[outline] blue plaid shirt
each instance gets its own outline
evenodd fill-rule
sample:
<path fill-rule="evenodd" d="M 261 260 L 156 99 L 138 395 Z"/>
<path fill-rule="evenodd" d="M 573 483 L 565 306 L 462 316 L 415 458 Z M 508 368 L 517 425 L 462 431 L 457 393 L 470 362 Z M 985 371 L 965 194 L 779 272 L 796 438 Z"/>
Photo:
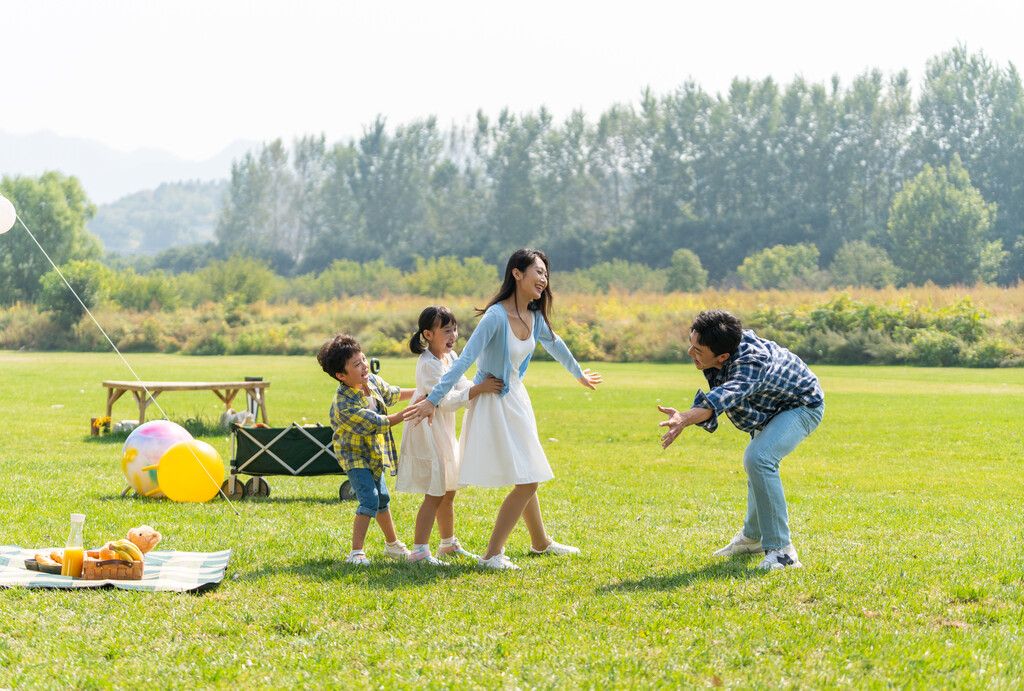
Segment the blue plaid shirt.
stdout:
<path fill-rule="evenodd" d="M 694 400 L 693 406 L 712 410 L 712 417 L 698 425 L 713 433 L 718 427 L 717 415 L 724 411 L 737 428 L 751 434 L 762 429 L 778 413 L 803 406 L 819 407 L 825 399 L 817 378 L 799 357 L 772 341 L 760 338 L 751 330 L 744 330 L 737 352 L 725 362 L 722 368 L 703 370 L 711 390 L 706 394 L 699 390 Z"/>

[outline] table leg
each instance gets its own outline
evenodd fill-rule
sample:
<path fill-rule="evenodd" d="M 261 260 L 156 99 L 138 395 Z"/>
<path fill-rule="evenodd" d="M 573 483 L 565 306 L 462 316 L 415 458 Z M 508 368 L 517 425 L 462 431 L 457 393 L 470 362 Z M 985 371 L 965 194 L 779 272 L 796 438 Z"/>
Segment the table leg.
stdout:
<path fill-rule="evenodd" d="M 247 390 L 247 398 L 251 401 L 256 403 L 259 413 L 262 417 L 263 424 L 267 424 L 267 414 L 265 404 L 266 388 L 255 388 Z"/>
<path fill-rule="evenodd" d="M 220 390 L 211 389 L 220 400 L 225 403 L 226 412 L 232 410 L 231 406 L 234 399 L 237 395 L 239 389 L 225 389 L 223 395 Z"/>
<path fill-rule="evenodd" d="M 132 391 L 138 405 L 139 411 L 139 425 L 144 424 L 148 407 L 155 402 L 155 398 L 159 395 L 160 391 L 150 393 L 148 397 L 146 396 L 145 392 L 138 392 Z"/>
<path fill-rule="evenodd" d="M 112 416 L 112 405 L 127 391 L 124 389 L 109 388 L 107 397 L 106 414 L 108 418 Z"/>

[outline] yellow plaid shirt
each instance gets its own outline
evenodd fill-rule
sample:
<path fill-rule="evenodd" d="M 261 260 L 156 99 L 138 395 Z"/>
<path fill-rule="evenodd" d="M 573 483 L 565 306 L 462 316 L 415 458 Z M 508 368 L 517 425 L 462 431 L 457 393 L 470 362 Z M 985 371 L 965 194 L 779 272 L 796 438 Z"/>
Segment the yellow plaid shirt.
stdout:
<path fill-rule="evenodd" d="M 387 415 L 387 406 L 392 405 L 400 400 L 401 388 L 387 384 L 383 379 L 371 373 L 368 384 L 372 396 L 376 402 L 377 411 L 370 411 L 368 397 L 360 390 L 340 384 L 331 407 L 330 418 L 333 431 L 333 446 L 338 459 L 345 471 L 358 468 L 372 470 L 375 478 L 382 476 L 384 466 L 393 467 L 392 474 L 397 472 L 397 452 Z"/>

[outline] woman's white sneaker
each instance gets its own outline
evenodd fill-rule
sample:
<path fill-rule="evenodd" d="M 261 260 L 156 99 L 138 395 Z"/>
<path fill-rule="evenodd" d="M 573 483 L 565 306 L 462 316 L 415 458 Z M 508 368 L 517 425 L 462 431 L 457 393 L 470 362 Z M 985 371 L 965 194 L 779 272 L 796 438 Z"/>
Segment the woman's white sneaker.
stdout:
<path fill-rule="evenodd" d="M 746 537 L 741 528 L 726 546 L 714 552 L 712 556 L 733 556 L 743 554 L 762 552 L 763 550 L 760 540 L 751 539 Z"/>
<path fill-rule="evenodd" d="M 758 568 L 766 570 L 779 570 L 787 568 L 801 568 L 802 564 L 799 560 L 796 550 L 791 543 L 780 549 L 774 549 L 766 551 L 766 557 L 758 564 Z"/>
<path fill-rule="evenodd" d="M 537 550 L 530 546 L 529 553 L 533 555 L 549 554 L 558 555 L 575 555 L 580 553 L 580 549 L 573 546 L 563 545 L 552 540 L 544 550 Z"/>
<path fill-rule="evenodd" d="M 485 559 L 480 557 L 478 564 L 483 567 L 491 569 L 504 570 L 520 570 L 520 567 L 516 565 L 502 552 L 490 558 Z"/>

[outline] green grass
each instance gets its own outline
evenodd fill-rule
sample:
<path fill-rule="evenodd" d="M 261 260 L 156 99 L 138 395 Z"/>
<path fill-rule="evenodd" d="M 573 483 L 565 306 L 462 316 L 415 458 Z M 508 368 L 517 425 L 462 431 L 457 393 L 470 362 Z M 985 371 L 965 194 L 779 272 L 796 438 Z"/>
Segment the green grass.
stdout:
<path fill-rule="evenodd" d="M 693 428 L 662 453 L 656 403 L 686 407 L 703 378 L 689 365 L 601 365 L 606 385 L 589 394 L 554 363 L 532 363 L 527 381 L 555 478 L 540 489 L 549 533 L 584 550 L 580 558 L 529 558 L 525 528 L 514 531 L 506 551 L 524 570 L 499 574 L 461 565 L 442 571 L 381 562 L 381 534 L 373 527 L 366 545 L 375 565 L 366 571 L 344 565 L 354 506 L 336 501 L 339 477 L 303 478 L 270 477 L 271 497 L 228 504 L 221 499 L 197 506 L 121 496 L 120 442 L 89 439 L 89 418 L 104 414 L 102 380 L 131 378 L 115 355 L 0 352 L 0 405 L 6 414 L 0 430 L 0 543 L 33 548 L 63 543 L 71 511 L 87 513 L 87 539 L 98 543 L 145 522 L 162 531 L 166 549 L 236 550 L 225 581 L 214 593 L 193 595 L 37 590 L 0 590 L 0 688 L 218 687 L 647 688 L 728 686 L 1013 688 L 1024 675 L 1021 531 L 1024 370 L 817 367 L 828 399 L 823 426 L 782 464 L 794 538 L 805 569 L 762 575 L 753 557 L 724 560 L 708 556 L 741 526 L 747 492 L 740 457 L 746 438 L 726 422 L 714 436 Z M 272 382 L 266 399 L 272 423 L 325 421 L 334 387 L 310 357 L 193 357 L 132 354 L 130 362 L 143 379 L 232 379 L 256 374 Z M 469 549 L 483 550 L 504 490 L 467 489 L 457 498 L 457 534 Z M 171 419 L 217 419 L 221 404 L 210 392 L 164 393 L 158 400 Z M 394 517 L 402 539 L 409 541 L 419 497 L 393 494 Z M 414 360 L 385 360 L 382 375 L 395 384 L 412 385 Z M 131 400 L 116 403 L 114 420 L 134 417 Z M 228 458 L 225 435 L 203 437 Z"/>

